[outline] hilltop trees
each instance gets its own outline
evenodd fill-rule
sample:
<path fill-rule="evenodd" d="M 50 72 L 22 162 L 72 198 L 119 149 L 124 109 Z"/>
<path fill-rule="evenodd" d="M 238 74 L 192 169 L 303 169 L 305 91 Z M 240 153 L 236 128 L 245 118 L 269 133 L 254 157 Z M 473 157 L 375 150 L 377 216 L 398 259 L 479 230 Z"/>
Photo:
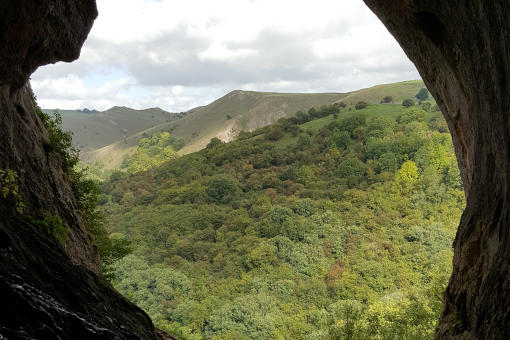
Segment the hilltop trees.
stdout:
<path fill-rule="evenodd" d="M 122 163 L 121 168 L 125 169 L 131 174 L 147 170 L 177 157 L 177 153 L 176 152 L 184 146 L 184 142 L 181 138 L 176 137 L 165 131 L 166 132 L 157 133 L 148 138 L 144 138 L 140 139 L 136 152 L 131 156 L 127 156 Z"/>

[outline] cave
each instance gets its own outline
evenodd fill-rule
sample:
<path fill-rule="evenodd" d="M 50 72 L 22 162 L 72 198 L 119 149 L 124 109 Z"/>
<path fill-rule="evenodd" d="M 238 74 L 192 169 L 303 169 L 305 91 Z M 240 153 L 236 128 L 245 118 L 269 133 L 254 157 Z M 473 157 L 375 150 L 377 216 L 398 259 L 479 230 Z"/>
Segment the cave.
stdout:
<path fill-rule="evenodd" d="M 69 176 L 63 169 L 61 157 L 48 155 L 48 135 L 35 111 L 29 77 L 39 66 L 60 61 L 72 61 L 79 57 L 81 47 L 97 15 L 95 0 L 20 0 L 0 3 L 0 103 L 0 163 L 2 169 L 10 169 L 19 175 L 19 191 L 24 198 L 24 210 L 33 216 L 43 216 L 44 212 L 59 213 L 70 232 L 65 245 L 34 227 L 31 222 L 10 213 L 13 202 L 1 200 L 0 241 L 0 285 L 5 308 L 0 312 L 0 335 L 9 338 L 159 339 L 172 337 L 157 331 L 147 315 L 120 295 L 98 277 L 99 257 L 84 227 L 76 202 L 71 193 Z M 510 79 L 509 2 L 500 0 L 489 1 L 379 0 L 364 0 L 396 38 L 418 70 L 442 111 L 452 135 L 467 201 L 454 244 L 453 272 L 444 297 L 444 309 L 436 331 L 436 338 L 483 339 L 504 339 L 510 334 L 510 280 L 509 276 L 510 254 L 509 236 L 510 209 L 508 177 L 510 173 L 510 98 L 508 94 Z"/>

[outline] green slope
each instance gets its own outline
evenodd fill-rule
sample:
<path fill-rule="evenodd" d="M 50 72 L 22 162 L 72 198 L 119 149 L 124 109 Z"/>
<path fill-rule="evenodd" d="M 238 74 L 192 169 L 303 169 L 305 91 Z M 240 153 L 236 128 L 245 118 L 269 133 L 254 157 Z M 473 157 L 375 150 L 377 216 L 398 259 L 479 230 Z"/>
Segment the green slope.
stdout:
<path fill-rule="evenodd" d="M 175 123 L 173 133 L 187 141 L 187 146 L 183 148 L 182 153 L 187 153 L 199 150 L 206 146 L 211 138 L 217 137 L 224 141 L 230 141 L 241 131 L 250 131 L 273 123 L 280 118 L 288 117 L 299 110 L 306 111 L 312 107 L 330 104 L 344 97 L 346 94 L 333 93 L 305 94 L 266 93 L 249 91 L 234 91 L 204 107 L 199 108 L 183 120 Z"/>
<path fill-rule="evenodd" d="M 422 80 L 410 80 L 412 81 L 407 81 L 395 83 L 378 85 L 368 88 L 352 92 L 339 101 L 349 104 L 354 104 L 360 101 L 364 101 L 368 103 L 380 103 L 385 96 L 389 96 L 393 97 L 393 103 L 401 103 L 403 100 L 408 98 L 416 100 L 415 97 L 419 90 L 425 86 Z M 432 96 L 429 100 L 433 100 Z"/>
<path fill-rule="evenodd" d="M 230 141 L 241 131 L 252 131 L 258 128 L 274 123 L 280 118 L 289 117 L 299 110 L 306 112 L 309 108 L 322 106 L 337 102 L 343 102 L 347 104 L 354 104 L 360 101 L 364 101 L 368 103 L 378 103 L 386 96 L 392 96 L 395 103 L 399 103 L 406 98 L 413 98 L 420 89 L 424 87 L 424 83 L 420 80 L 381 85 L 348 93 L 300 94 L 267 93 L 248 91 L 234 91 L 206 106 L 199 108 L 180 121 L 172 125 L 172 133 L 184 139 L 187 144 L 181 151 L 182 154 L 197 151 L 205 147 L 211 138 L 217 137 L 224 141 Z M 227 114 L 232 118 L 227 120 Z"/>
<path fill-rule="evenodd" d="M 348 93 L 321 93 L 317 94 L 295 93 L 280 93 L 245 91 L 235 90 L 207 105 L 190 110 L 182 119 L 151 125 L 128 134 L 119 134 L 116 130 L 112 135 L 110 144 L 104 144 L 94 149 L 86 149 L 87 152 L 82 152 L 82 160 L 90 162 L 100 159 L 104 162 L 106 168 L 112 169 L 118 167 L 125 155 L 134 151 L 140 138 L 151 135 L 156 132 L 167 131 L 185 140 L 186 146 L 178 153 L 185 154 L 203 149 L 213 137 L 217 137 L 224 141 L 229 141 L 234 139 L 240 131 L 252 131 L 256 129 L 273 123 L 282 118 L 292 116 L 299 110 L 306 112 L 312 107 L 318 107 L 338 102 L 343 102 L 347 104 L 363 101 L 370 103 L 378 103 L 386 96 L 392 96 L 396 104 L 407 98 L 414 98 L 415 94 L 425 85 L 420 79 L 398 83 L 381 85 Z M 96 137 L 87 131 L 79 131 L 79 136 L 73 136 L 78 142 Z M 385 110 L 384 106 L 377 109 L 375 113 Z M 64 128 L 67 122 L 64 117 Z"/>
<path fill-rule="evenodd" d="M 206 148 L 132 175 L 118 173 L 103 185 L 103 203 L 111 234 L 132 241 L 134 253 L 115 264 L 116 288 L 150 315 L 157 327 L 188 339 L 431 339 L 442 307 L 441 299 L 451 268 L 451 244 L 464 204 L 464 196 L 451 140 L 441 113 L 402 109 L 402 105 L 370 105 L 361 111 L 347 107 L 327 115 L 293 117 L 243 135 L 231 143 L 213 143 Z"/>

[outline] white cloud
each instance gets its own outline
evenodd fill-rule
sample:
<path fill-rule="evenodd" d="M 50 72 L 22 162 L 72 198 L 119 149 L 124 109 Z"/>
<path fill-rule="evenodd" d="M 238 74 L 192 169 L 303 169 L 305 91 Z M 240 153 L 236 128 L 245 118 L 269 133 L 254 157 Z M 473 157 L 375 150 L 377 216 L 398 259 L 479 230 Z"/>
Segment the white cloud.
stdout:
<path fill-rule="evenodd" d="M 417 71 L 384 27 L 360 0 L 277 0 L 189 0 L 185 1 L 169 0 L 98 0 L 99 16 L 82 50 L 81 59 L 71 64 L 60 63 L 40 68 L 32 77 L 33 86 L 43 107 L 77 108 L 86 106 L 101 109 L 116 105 L 125 105 L 137 108 L 157 106 L 173 111 L 182 111 L 197 105 L 202 105 L 231 90 L 238 89 L 303 92 L 335 91 L 342 92 L 380 83 L 419 78 Z"/>

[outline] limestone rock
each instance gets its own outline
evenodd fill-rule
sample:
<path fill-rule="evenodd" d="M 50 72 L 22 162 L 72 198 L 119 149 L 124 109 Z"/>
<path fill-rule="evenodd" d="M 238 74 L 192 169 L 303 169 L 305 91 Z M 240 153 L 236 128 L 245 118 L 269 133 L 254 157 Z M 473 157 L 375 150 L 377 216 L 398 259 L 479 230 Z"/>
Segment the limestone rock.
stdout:
<path fill-rule="evenodd" d="M 510 217 L 510 25 L 510 3 L 505 0 L 474 0 L 470 1 L 454 0 L 364 0 L 388 28 L 417 67 L 428 88 L 434 96 L 445 117 L 452 135 L 467 199 L 467 206 L 461 220 L 454 244 L 453 272 L 445 296 L 445 305 L 436 334 L 436 338 L 489 339 L 504 339 L 510 336 Z"/>
<path fill-rule="evenodd" d="M 39 219 L 46 213 L 60 216 L 70 232 L 63 246 L 57 239 L 13 212 L 12 202 L 0 198 L 0 280 L 1 300 L 4 308 L 0 308 L 0 338 L 21 339 L 175 339 L 155 329 L 150 318 L 140 309 L 125 299 L 97 275 L 100 267 L 99 257 L 85 226 L 72 191 L 69 175 L 65 171 L 59 154 L 47 149 L 49 135 L 36 113 L 28 78 L 38 66 L 59 61 L 71 61 L 78 58 L 81 47 L 97 15 L 95 0 L 1 0 L 0 5 L 0 169 L 17 171 L 19 189 L 25 205 L 23 213 Z"/>

